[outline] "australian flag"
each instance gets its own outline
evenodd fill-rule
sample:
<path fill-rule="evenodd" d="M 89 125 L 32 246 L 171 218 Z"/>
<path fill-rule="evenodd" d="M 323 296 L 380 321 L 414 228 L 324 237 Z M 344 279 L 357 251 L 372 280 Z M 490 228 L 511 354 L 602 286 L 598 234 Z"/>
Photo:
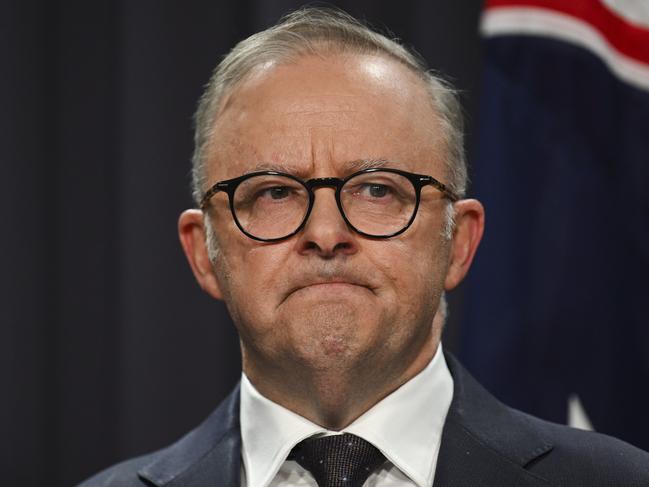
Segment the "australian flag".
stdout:
<path fill-rule="evenodd" d="M 467 282 L 460 345 L 462 360 L 487 388 L 509 405 L 556 422 L 573 422 L 580 418 L 595 430 L 616 436 L 649 451 L 649 0 L 487 0 L 481 23 L 485 60 L 476 158 L 473 162 L 473 193 L 486 205 L 486 234 Z"/>

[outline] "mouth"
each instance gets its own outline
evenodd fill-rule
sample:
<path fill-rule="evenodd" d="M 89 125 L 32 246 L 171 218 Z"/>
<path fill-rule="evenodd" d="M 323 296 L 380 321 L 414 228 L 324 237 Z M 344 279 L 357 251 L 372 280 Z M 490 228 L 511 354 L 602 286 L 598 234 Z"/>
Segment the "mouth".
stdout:
<path fill-rule="evenodd" d="M 295 291 L 310 289 L 315 290 L 343 290 L 353 288 L 366 288 L 358 284 L 348 282 L 338 281 L 334 282 L 325 282 L 309 284 L 305 286 L 299 288 Z"/>
<path fill-rule="evenodd" d="M 343 280 L 325 280 L 302 283 L 292 288 L 286 295 L 283 301 L 294 295 L 303 294 L 307 295 L 312 293 L 321 296 L 328 296 L 332 297 L 343 298 L 359 291 L 367 292 L 368 291 L 374 293 L 373 289 L 369 286 L 364 284 Z"/>

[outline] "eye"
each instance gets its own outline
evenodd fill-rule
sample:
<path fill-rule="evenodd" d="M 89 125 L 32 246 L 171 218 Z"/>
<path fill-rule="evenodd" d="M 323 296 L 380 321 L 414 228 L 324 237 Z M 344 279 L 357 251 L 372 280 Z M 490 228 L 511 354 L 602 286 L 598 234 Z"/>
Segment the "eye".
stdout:
<path fill-rule="evenodd" d="M 367 199 L 384 199 L 387 197 L 394 195 L 394 189 L 390 185 L 373 182 L 359 183 L 352 192 L 355 196 Z"/>
<path fill-rule="evenodd" d="M 283 186 L 278 186 L 274 187 L 268 188 L 263 191 L 261 195 L 263 197 L 267 196 L 272 199 L 277 200 L 287 198 L 290 194 L 290 188 Z"/>
<path fill-rule="evenodd" d="M 389 187 L 385 185 L 379 184 L 367 184 L 365 189 L 370 197 L 380 198 L 384 197 L 390 193 L 391 191 Z"/>
<path fill-rule="evenodd" d="M 262 209 L 285 207 L 292 204 L 303 204 L 304 200 L 308 202 L 308 194 L 305 188 L 298 182 L 290 178 L 279 175 L 267 175 L 256 175 L 245 180 L 238 186 L 234 194 L 233 205 L 239 212 L 244 208 L 251 209 L 255 206 L 258 210 Z"/>

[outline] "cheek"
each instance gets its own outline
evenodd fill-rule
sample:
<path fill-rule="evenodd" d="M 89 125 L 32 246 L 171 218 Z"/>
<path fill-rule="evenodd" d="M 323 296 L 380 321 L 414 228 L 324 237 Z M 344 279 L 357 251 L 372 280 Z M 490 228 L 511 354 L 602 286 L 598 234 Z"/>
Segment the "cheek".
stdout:
<path fill-rule="evenodd" d="M 368 249 L 367 255 L 371 256 L 375 266 L 379 269 L 392 281 L 410 288 L 420 282 L 424 276 L 431 278 L 432 268 L 436 265 L 435 253 L 431 245 L 423 245 L 413 239 L 403 239 L 379 242 Z"/>
<path fill-rule="evenodd" d="M 246 265 L 231 263 L 223 264 L 218 271 L 222 291 L 229 314 L 242 340 L 254 349 L 258 347 L 253 343 L 265 342 L 268 335 L 274 331 L 272 320 L 268 319 L 272 312 L 271 302 L 266 295 L 268 287 L 264 286 L 261 279 L 250 280 L 245 277 L 251 275 Z M 257 271 L 254 275 L 260 275 Z"/>
<path fill-rule="evenodd" d="M 234 320 L 246 326 L 253 326 L 261 331 L 265 328 L 270 326 L 271 316 L 278 303 L 278 289 L 284 289 L 282 269 L 284 265 L 287 250 L 279 244 L 265 246 L 234 239 L 233 245 L 226 248 L 226 241 L 220 253 L 216 269 L 218 278 L 224 292 L 226 303 Z"/>
<path fill-rule="evenodd" d="M 370 249 L 370 255 L 374 256 L 375 265 L 383 273 L 396 301 L 395 305 L 409 314 L 418 312 L 421 308 L 430 306 L 441 292 L 446 272 L 445 263 L 447 250 L 443 245 L 437 248 L 426 242 L 414 242 L 408 239 L 392 242 L 391 248 L 381 247 Z"/>

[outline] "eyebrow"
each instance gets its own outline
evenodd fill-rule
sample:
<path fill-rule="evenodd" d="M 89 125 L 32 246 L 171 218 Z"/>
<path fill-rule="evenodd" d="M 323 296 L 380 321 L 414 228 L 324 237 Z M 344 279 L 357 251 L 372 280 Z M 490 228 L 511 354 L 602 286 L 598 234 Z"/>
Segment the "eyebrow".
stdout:
<path fill-rule="evenodd" d="M 373 168 L 379 168 L 384 167 L 390 165 L 398 165 L 397 163 L 391 162 L 386 159 L 380 158 L 378 159 L 362 159 L 351 161 L 345 164 L 346 168 L 349 172 L 353 172 Z"/>
<path fill-rule="evenodd" d="M 366 169 L 375 168 L 379 168 L 389 166 L 400 166 L 400 164 L 383 158 L 373 158 L 369 159 L 358 159 L 342 163 L 344 176 L 352 173 Z M 254 166 L 251 172 L 262 171 L 273 171 L 285 173 L 301 177 L 307 177 L 304 167 L 298 167 L 290 164 L 278 163 L 260 162 Z"/>
<path fill-rule="evenodd" d="M 291 174 L 296 175 L 300 174 L 304 170 L 289 164 L 280 163 L 260 162 L 254 166 L 250 172 L 265 171 L 273 171 Z"/>

